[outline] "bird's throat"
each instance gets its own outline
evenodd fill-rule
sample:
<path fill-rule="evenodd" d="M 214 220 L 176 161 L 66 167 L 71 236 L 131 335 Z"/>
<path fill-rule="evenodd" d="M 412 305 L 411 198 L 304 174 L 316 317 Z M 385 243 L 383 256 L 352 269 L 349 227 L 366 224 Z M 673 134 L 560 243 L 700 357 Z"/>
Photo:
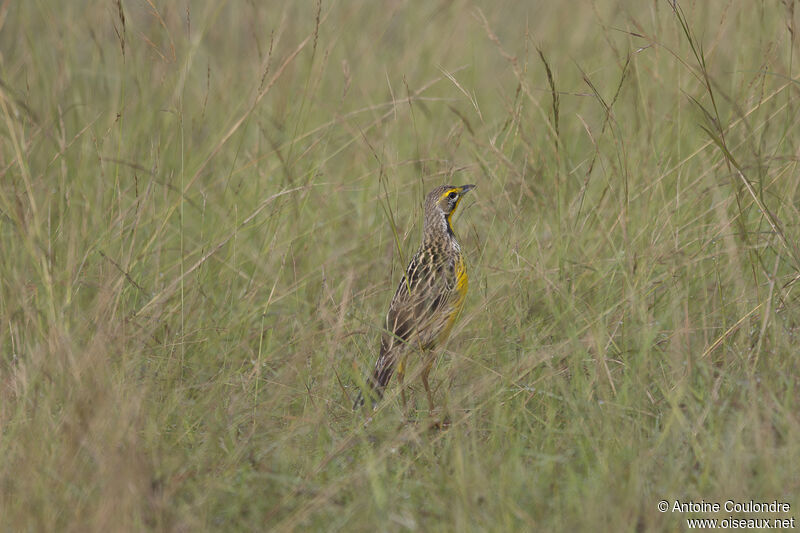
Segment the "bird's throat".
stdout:
<path fill-rule="evenodd" d="M 445 216 L 444 217 L 444 224 L 447 234 L 454 237 L 455 235 L 451 225 L 451 219 L 453 212 L 451 212 L 451 213 Z"/>

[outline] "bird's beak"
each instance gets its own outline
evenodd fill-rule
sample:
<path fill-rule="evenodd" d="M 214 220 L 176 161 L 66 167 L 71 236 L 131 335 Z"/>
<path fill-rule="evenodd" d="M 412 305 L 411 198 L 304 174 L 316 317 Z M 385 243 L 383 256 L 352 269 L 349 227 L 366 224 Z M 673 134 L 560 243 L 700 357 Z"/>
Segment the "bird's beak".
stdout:
<path fill-rule="evenodd" d="M 460 194 L 464 194 L 475 188 L 477 186 L 474 184 L 470 184 L 466 185 L 460 186 Z"/>

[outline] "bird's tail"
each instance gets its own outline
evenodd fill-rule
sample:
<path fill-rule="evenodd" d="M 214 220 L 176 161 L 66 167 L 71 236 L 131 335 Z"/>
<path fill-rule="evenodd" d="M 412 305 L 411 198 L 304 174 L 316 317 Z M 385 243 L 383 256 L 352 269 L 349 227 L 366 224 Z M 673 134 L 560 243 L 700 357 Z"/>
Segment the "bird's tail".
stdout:
<path fill-rule="evenodd" d="M 387 352 L 378 357 L 373 373 L 367 381 L 370 389 L 370 393 L 373 409 L 383 397 L 384 391 L 394 371 L 395 363 L 395 359 Z M 357 410 L 366 403 L 362 392 L 360 390 L 354 403 L 353 410 Z"/>

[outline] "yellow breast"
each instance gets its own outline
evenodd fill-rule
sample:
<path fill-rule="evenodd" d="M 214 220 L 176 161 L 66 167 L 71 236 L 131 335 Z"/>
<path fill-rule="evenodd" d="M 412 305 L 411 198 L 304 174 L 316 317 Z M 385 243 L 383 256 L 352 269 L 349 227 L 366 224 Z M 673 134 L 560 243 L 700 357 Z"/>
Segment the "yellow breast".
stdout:
<path fill-rule="evenodd" d="M 456 289 L 459 295 L 457 307 L 460 309 L 462 305 L 468 289 L 468 278 L 466 266 L 463 256 L 459 255 L 457 259 L 455 267 L 456 279 Z"/>
<path fill-rule="evenodd" d="M 456 286 L 455 288 L 457 296 L 453 306 L 453 309 L 449 317 L 447 331 L 448 333 L 463 307 L 468 288 L 468 278 L 466 265 L 463 256 L 459 255 L 456 261 L 455 267 L 456 281 Z"/>

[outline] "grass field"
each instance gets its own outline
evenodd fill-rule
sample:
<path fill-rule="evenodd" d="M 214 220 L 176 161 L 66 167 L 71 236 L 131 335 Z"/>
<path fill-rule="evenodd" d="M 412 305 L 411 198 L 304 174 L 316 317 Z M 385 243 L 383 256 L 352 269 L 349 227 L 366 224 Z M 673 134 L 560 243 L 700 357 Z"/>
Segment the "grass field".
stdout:
<path fill-rule="evenodd" d="M 0 2 L 0 529 L 10 531 L 290 531 L 685 531 L 689 517 L 800 518 L 800 338 L 800 77 L 797 66 L 800 8 L 795 0 L 752 2 L 661 1 L 497 2 L 169 2 L 158 0 L 71 2 Z M 412 381 L 413 410 L 405 420 L 395 382 L 370 422 L 350 406 L 375 358 L 384 312 L 421 235 L 422 198 L 442 183 L 477 183 L 453 222 L 469 264 L 470 290 L 464 312 L 432 374 L 439 409 L 430 415 L 418 380 Z M 658 501 L 723 501 L 787 501 L 789 513 L 660 513 Z M 451 426 L 433 430 L 430 423 L 446 418 Z"/>

